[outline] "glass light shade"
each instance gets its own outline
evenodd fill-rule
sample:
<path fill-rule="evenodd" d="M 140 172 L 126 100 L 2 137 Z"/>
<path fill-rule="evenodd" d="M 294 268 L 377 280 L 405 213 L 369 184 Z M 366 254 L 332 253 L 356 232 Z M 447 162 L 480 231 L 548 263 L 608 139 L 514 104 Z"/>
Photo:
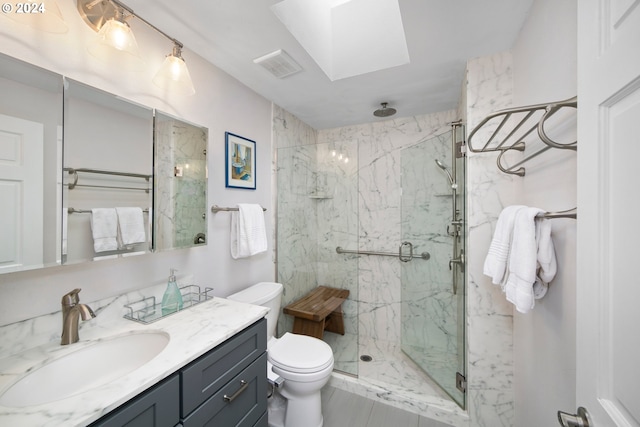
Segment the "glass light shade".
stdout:
<path fill-rule="evenodd" d="M 63 17 L 56 0 L 32 1 L 29 0 L 14 4 L 6 3 L 5 4 L 14 6 L 11 12 L 4 13 L 2 14 L 16 22 L 27 25 L 38 30 L 50 33 L 67 33 L 68 27 Z"/>
<path fill-rule="evenodd" d="M 186 64 L 182 58 L 171 54 L 166 57 L 161 67 L 158 71 L 153 79 L 154 84 L 161 88 L 167 88 L 171 90 L 175 89 L 180 92 L 187 95 L 192 95 L 196 93 Z"/>
<path fill-rule="evenodd" d="M 144 64 L 139 54 L 138 46 L 136 40 L 132 31 L 128 24 L 113 18 L 107 21 L 100 29 L 97 34 L 95 39 L 89 44 L 88 49 L 91 55 L 105 62 L 110 63 L 117 64 L 118 67 L 129 70 L 141 70 Z"/>
<path fill-rule="evenodd" d="M 138 45 L 129 25 L 124 22 L 121 22 L 115 19 L 110 19 L 101 27 L 97 35 L 99 43 L 109 46 L 117 50 L 128 53 L 134 56 L 139 57 Z"/>

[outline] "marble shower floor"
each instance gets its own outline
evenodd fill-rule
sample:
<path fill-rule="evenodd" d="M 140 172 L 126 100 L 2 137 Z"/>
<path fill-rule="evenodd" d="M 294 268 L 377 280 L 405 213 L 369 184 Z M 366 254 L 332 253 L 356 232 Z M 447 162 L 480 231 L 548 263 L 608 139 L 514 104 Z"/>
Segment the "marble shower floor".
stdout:
<path fill-rule="evenodd" d="M 377 340 L 366 340 L 360 339 L 358 356 L 367 355 L 373 357 L 370 362 L 359 361 L 358 366 L 358 377 L 337 373 L 333 374 L 329 384 L 336 388 L 345 390 L 419 415 L 461 427 L 468 425 L 468 415 L 449 397 L 408 357 L 395 344 Z"/>

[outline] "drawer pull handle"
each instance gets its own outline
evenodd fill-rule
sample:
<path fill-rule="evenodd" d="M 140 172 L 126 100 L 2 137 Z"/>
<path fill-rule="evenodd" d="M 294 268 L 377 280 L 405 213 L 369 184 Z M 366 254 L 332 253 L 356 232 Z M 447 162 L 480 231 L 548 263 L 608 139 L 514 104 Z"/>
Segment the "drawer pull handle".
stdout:
<path fill-rule="evenodd" d="M 234 401 L 241 393 L 245 391 L 249 384 L 244 380 L 240 381 L 241 386 L 233 395 L 229 396 L 225 394 L 223 397 L 224 401 L 229 403 Z"/>

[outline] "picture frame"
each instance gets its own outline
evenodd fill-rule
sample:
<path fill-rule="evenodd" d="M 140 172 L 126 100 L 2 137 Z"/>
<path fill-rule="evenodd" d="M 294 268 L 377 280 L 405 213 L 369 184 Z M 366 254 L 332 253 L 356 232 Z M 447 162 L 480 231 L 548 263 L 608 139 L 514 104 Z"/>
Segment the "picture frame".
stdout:
<path fill-rule="evenodd" d="M 226 146 L 225 153 L 226 162 L 225 166 L 226 176 L 225 184 L 227 188 L 256 189 L 256 142 L 230 132 L 225 132 L 225 140 Z"/>

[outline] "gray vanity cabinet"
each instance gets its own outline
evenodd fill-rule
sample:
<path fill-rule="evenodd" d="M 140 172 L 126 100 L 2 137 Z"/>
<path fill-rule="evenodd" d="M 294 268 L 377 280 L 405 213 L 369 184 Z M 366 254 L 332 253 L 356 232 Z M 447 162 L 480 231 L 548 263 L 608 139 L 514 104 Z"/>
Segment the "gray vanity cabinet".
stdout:
<path fill-rule="evenodd" d="M 126 403 L 124 405 L 95 422 L 91 427 L 173 427 L 179 422 L 180 412 L 179 402 L 180 394 L 180 389 L 179 376 L 175 374 Z"/>
<path fill-rule="evenodd" d="M 262 320 L 223 343 L 210 352 L 181 370 L 180 374 L 182 387 L 181 404 L 181 420 L 184 427 L 219 426 L 234 426 L 253 427 L 266 412 L 267 406 L 266 395 L 267 387 L 266 372 L 267 368 L 266 357 L 266 319 Z"/>
<path fill-rule="evenodd" d="M 214 426 L 225 427 L 267 427 L 266 332 L 266 320 L 262 319 L 256 323 L 224 342 L 161 382 L 94 423 L 90 427 L 172 427 L 176 426 L 193 427 Z"/>

